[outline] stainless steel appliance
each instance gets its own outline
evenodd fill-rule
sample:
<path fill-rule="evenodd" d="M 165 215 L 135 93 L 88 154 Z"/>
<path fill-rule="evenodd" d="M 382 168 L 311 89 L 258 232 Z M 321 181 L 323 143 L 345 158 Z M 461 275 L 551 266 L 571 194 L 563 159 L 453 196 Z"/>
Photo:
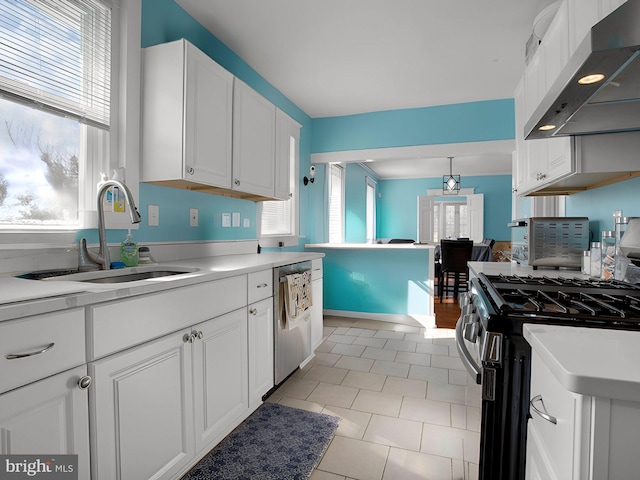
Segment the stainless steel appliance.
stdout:
<path fill-rule="evenodd" d="M 480 465 L 480 480 L 524 480 L 527 426 L 529 412 L 531 348 L 522 336 L 523 323 L 535 323 L 613 329 L 640 330 L 640 286 L 612 280 L 585 280 L 577 278 L 564 278 L 505 276 L 489 276 L 482 274 L 471 280 L 470 291 L 461 297 L 462 314 L 456 325 L 456 344 L 462 360 L 474 381 L 482 386 Z"/>
<path fill-rule="evenodd" d="M 526 125 L 524 133 L 527 139 L 543 138 L 553 136 L 580 135 L 598 133 L 640 130 L 640 21 L 640 0 L 628 0 L 593 27 L 571 57 L 555 82 Z M 580 84 L 578 80 L 589 74 L 604 74 L 604 80 L 590 85 Z M 544 131 L 538 129 L 544 125 L 556 125 L 555 129 Z"/>
<path fill-rule="evenodd" d="M 534 270 L 540 267 L 547 268 L 571 268 L 580 269 L 583 251 L 588 249 L 590 235 L 588 217 L 532 217 L 527 219 L 518 219 L 508 224 L 512 232 L 512 259 L 520 264 L 532 266 Z"/>
<path fill-rule="evenodd" d="M 293 324 L 286 316 L 284 304 L 284 290 L 286 283 L 286 276 L 292 274 L 311 271 L 311 261 L 305 261 L 273 268 L 274 302 L 274 385 L 278 385 L 286 379 L 292 372 L 296 370 L 303 361 L 311 355 L 311 323 L 309 318 L 299 320 Z"/>

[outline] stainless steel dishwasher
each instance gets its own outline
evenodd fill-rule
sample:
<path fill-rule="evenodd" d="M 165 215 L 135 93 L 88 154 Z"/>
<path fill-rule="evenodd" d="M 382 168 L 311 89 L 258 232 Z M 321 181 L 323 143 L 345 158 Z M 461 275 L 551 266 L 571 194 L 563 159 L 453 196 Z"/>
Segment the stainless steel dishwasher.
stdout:
<path fill-rule="evenodd" d="M 305 261 L 273 268 L 274 282 L 274 288 L 273 296 L 274 300 L 274 382 L 276 386 L 285 380 L 292 372 L 296 370 L 303 361 L 311 355 L 311 322 L 309 317 L 296 322 L 294 326 L 287 322 L 284 301 L 284 290 L 286 283 L 286 276 L 311 270 L 311 261 Z"/>

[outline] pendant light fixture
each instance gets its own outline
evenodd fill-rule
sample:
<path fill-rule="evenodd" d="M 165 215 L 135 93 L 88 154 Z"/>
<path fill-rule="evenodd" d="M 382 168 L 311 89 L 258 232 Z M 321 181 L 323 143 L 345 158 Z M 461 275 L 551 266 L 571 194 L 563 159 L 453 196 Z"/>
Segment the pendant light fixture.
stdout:
<path fill-rule="evenodd" d="M 443 194 L 448 195 L 457 195 L 460 190 L 460 175 L 453 175 L 452 170 L 452 163 L 453 157 L 448 157 L 449 161 L 450 168 L 450 172 L 448 176 L 446 175 L 443 176 Z"/>

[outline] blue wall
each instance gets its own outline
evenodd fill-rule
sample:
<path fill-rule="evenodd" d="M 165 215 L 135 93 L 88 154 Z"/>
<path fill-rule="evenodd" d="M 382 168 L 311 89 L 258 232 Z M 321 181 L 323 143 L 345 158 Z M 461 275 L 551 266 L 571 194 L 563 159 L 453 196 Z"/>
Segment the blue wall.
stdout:
<path fill-rule="evenodd" d="M 382 196 L 378 204 L 378 237 L 385 238 L 417 238 L 417 195 L 427 195 L 427 190 L 442 188 L 442 177 L 436 178 L 393 180 L 382 180 L 379 185 L 379 191 Z M 507 224 L 511 219 L 511 175 L 501 175 L 499 176 L 473 176 L 461 178 L 461 188 L 468 188 L 475 187 L 475 193 L 484 194 L 484 236 L 498 240 L 510 240 L 511 236 Z"/>
<path fill-rule="evenodd" d="M 633 217 L 640 217 L 640 178 L 635 178 L 626 181 L 568 196 L 566 202 L 566 216 L 587 216 L 590 220 L 590 228 L 595 241 L 599 241 L 602 230 L 613 230 L 613 211 L 622 210 L 624 216 Z"/>
<path fill-rule="evenodd" d="M 333 310 L 404 315 L 429 315 L 430 298 L 434 293 L 429 282 L 429 249 L 406 249 L 363 250 L 323 249 L 315 249 L 326 253 L 323 262 L 323 273 L 324 277 L 323 288 L 324 308 Z"/>
<path fill-rule="evenodd" d="M 364 114 L 313 119 L 312 140 L 311 145 L 312 153 L 405 146 L 457 143 L 513 139 L 515 130 L 514 123 L 514 99 L 505 99 L 420 108 L 375 112 Z"/>

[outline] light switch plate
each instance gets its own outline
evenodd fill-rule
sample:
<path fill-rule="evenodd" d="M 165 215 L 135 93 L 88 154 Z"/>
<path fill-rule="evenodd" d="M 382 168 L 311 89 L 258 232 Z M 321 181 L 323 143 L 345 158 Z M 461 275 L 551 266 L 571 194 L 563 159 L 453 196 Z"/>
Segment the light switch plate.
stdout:
<path fill-rule="evenodd" d="M 150 205 L 152 204 L 148 205 L 148 211 L 147 222 L 148 226 L 159 226 L 159 206 L 157 205 Z"/>
<path fill-rule="evenodd" d="M 232 226 L 235 227 L 240 227 L 240 213 L 238 212 L 234 212 L 232 215 Z"/>
<path fill-rule="evenodd" d="M 190 226 L 193 227 L 197 227 L 198 225 L 198 209 L 194 208 L 190 208 Z"/>
<path fill-rule="evenodd" d="M 222 213 L 222 227 L 231 227 L 231 214 L 227 213 Z"/>

